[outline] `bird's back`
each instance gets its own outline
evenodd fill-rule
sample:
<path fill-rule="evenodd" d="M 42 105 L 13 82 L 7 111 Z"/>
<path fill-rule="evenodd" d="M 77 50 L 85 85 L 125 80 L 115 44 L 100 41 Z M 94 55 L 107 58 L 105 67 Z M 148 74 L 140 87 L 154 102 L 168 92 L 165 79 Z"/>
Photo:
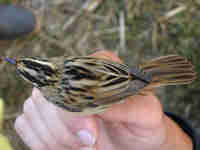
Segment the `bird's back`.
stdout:
<path fill-rule="evenodd" d="M 57 104 L 63 103 L 59 105 L 70 111 L 78 111 L 82 112 L 93 109 L 95 111 L 100 111 L 104 108 L 110 105 L 110 104 L 119 102 L 124 98 L 138 92 L 141 89 L 145 87 L 148 83 L 144 81 L 140 80 L 140 77 L 136 78 L 136 76 L 140 71 L 135 68 L 134 71 L 129 69 L 129 67 L 123 64 L 113 62 L 108 60 L 90 57 L 77 57 L 65 58 L 63 57 L 62 63 L 59 63 L 59 60 L 57 60 L 58 70 L 62 70 L 60 73 L 60 78 L 59 82 L 56 87 L 57 91 L 56 98 L 59 95 L 60 98 L 57 98 Z M 55 91 L 50 97 L 55 96 Z M 55 59 L 51 61 L 56 61 Z"/>

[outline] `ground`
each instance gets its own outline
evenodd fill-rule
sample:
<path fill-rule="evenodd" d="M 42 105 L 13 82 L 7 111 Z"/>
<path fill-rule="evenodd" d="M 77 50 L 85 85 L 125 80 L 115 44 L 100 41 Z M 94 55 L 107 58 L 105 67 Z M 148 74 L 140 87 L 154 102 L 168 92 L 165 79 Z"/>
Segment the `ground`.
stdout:
<path fill-rule="evenodd" d="M 100 50 L 107 50 L 112 51 L 122 59 L 127 64 L 131 66 L 144 62 L 152 58 L 168 54 L 178 54 L 183 56 L 190 60 L 194 65 L 197 72 L 197 79 L 190 85 L 176 86 L 158 89 L 157 92 L 165 110 L 173 112 L 191 121 L 192 125 L 200 132 L 200 91 L 200 64 L 198 59 L 200 58 L 200 12 L 200 2 L 197 0 L 154 0 L 150 1 L 138 0 L 126 0 L 122 1 L 114 0 L 77 0 L 75 1 L 69 0 L 0 0 L 1 3 L 14 3 L 25 7 L 32 10 L 37 17 L 40 24 L 40 32 L 29 36 L 21 38 L 15 41 L 1 42 L 1 56 L 17 57 L 24 56 L 35 56 L 50 57 L 64 55 L 70 56 L 75 55 L 87 55 Z M 4 133 L 9 139 L 15 149 L 28 150 L 28 149 L 19 138 L 13 128 L 15 118 L 22 112 L 24 100 L 30 95 L 32 87 L 21 79 L 17 77 L 13 66 L 2 63 L 0 66 L 0 97 L 4 99 L 6 106 L 4 129 Z"/>

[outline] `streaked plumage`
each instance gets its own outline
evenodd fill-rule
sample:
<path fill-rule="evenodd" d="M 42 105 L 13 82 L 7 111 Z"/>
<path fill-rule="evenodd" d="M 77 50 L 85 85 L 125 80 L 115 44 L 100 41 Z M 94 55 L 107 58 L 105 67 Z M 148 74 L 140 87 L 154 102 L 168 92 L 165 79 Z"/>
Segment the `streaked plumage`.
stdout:
<path fill-rule="evenodd" d="M 39 88 L 47 100 L 71 112 L 91 114 L 101 112 L 114 103 L 118 103 L 127 97 L 134 95 L 155 87 L 167 85 L 188 84 L 192 82 L 195 78 L 195 73 L 192 64 L 182 57 L 175 55 L 170 55 L 168 56 L 160 57 L 144 64 L 137 68 L 130 68 L 126 65 L 99 58 L 89 57 L 69 57 L 71 58 L 63 57 L 46 59 L 36 58 L 22 58 L 15 61 L 13 59 L 3 58 L 7 61 L 16 65 L 16 69 L 20 76 L 31 83 L 38 88 Z"/>

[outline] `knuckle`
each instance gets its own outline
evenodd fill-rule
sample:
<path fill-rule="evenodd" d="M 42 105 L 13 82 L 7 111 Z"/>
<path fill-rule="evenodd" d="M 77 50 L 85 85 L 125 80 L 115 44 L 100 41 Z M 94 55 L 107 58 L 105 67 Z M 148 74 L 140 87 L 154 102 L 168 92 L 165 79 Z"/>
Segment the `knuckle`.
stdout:
<path fill-rule="evenodd" d="M 25 116 L 23 114 L 18 117 L 17 118 L 15 121 L 14 126 L 15 129 L 18 130 L 22 128 L 23 128 L 23 127 L 25 123 Z"/>
<path fill-rule="evenodd" d="M 31 98 L 30 98 L 26 100 L 23 106 L 23 112 L 26 113 L 32 110 L 31 108 L 33 107 L 33 102 Z"/>

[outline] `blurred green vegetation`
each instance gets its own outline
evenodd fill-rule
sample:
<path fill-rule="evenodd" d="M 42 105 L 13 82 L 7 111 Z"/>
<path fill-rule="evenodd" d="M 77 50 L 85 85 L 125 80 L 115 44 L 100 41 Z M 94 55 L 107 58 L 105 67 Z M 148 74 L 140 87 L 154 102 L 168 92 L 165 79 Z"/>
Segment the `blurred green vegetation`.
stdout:
<path fill-rule="evenodd" d="M 33 10 L 41 18 L 41 30 L 39 34 L 35 35 L 31 38 L 25 38 L 15 41 L 9 42 L 9 45 L 3 47 L 0 52 L 2 56 L 18 57 L 23 56 L 37 56 L 48 57 L 64 55 L 86 55 L 104 49 L 110 50 L 114 52 L 126 63 L 132 66 L 158 56 L 169 54 L 179 54 L 189 59 L 194 65 L 197 72 L 197 78 L 193 84 L 181 86 L 172 86 L 157 90 L 157 91 L 165 110 L 173 112 L 191 121 L 193 126 L 200 132 L 200 101 L 200 35 L 200 2 L 197 0 L 154 0 L 150 1 L 132 0 L 117 1 L 119 0 L 100 1 L 98 7 L 92 11 L 85 10 L 81 9 L 87 0 L 78 0 L 74 1 L 70 0 L 61 0 L 57 1 L 51 0 L 45 0 L 43 4 L 40 0 L 21 0 L 17 3 Z M 23 143 L 16 134 L 13 128 L 14 121 L 16 117 L 23 109 L 24 100 L 31 94 L 31 86 L 26 83 L 16 76 L 13 66 L 0 64 L 0 82 L 0 96 L 6 101 L 6 111 L 5 116 L 6 122 L 4 125 L 5 133 L 9 138 L 15 149 L 27 150 Z M 185 7 L 182 11 L 175 13 L 172 17 L 162 20 L 166 16 L 180 7 Z M 120 33 L 123 27 L 120 23 L 120 19 L 124 20 L 125 28 L 125 32 L 122 32 L 125 38 Z M 73 17 L 73 23 L 69 24 Z M 45 11 L 41 8 L 45 7 Z M 124 18 L 121 15 L 124 14 Z"/>
<path fill-rule="evenodd" d="M 4 100 L 0 98 L 0 149 L 8 150 L 12 150 L 12 148 L 8 140 L 2 133 L 2 129 L 4 117 L 4 108 L 5 110 L 4 105 Z"/>

